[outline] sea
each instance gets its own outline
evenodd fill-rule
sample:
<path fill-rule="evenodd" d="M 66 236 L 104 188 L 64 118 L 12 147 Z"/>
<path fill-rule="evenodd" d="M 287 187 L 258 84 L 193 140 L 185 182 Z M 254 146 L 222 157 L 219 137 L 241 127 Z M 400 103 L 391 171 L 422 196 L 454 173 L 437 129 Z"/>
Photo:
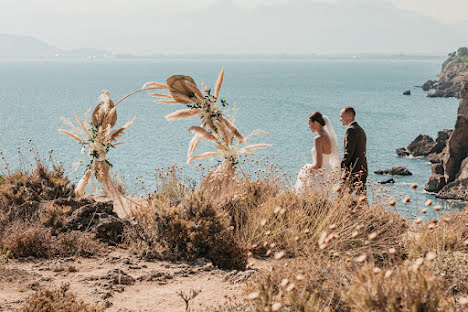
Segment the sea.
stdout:
<path fill-rule="evenodd" d="M 434 195 L 424 191 L 424 185 L 431 174 L 431 165 L 426 158 L 398 158 L 394 149 L 406 146 L 420 134 L 426 134 L 436 139 L 438 130 L 454 128 L 459 100 L 451 98 L 428 98 L 426 92 L 417 87 L 429 79 L 435 79 L 441 68 L 443 58 L 400 59 L 396 58 L 313 58 L 309 59 L 255 58 L 199 58 L 156 59 L 66 60 L 0 60 L 0 150 L 12 169 L 29 167 L 33 156 L 28 152 L 32 145 L 46 159 L 51 149 L 54 162 L 62 164 L 73 181 L 78 181 L 88 161 L 77 142 L 59 133 L 57 129 L 69 129 L 62 121 L 61 116 L 75 123 L 74 112 L 84 119 L 86 111 L 94 108 L 103 89 L 108 89 L 114 102 L 141 87 L 148 81 L 164 82 L 170 75 L 181 74 L 192 76 L 200 87 L 202 82 L 213 88 L 221 68 L 226 69 L 220 96 L 227 101 L 227 114 L 235 118 L 235 123 L 244 135 L 261 128 L 271 136 L 257 136 L 250 139 L 250 143 L 267 143 L 273 145 L 247 158 L 247 163 L 274 162 L 280 173 L 293 178 L 303 164 L 312 162 L 313 135 L 308 128 L 307 116 L 312 112 L 318 111 L 328 116 L 334 126 L 341 150 L 345 129 L 339 121 L 340 108 L 353 105 L 357 113 L 356 119 L 367 134 L 367 151 L 369 166 L 369 201 L 384 201 L 391 197 L 396 199 L 396 207 L 390 207 L 411 218 L 417 216 L 430 217 L 435 214 L 431 208 L 423 215 L 424 204 L 428 199 L 443 206 L 445 210 L 461 209 L 466 203 L 436 199 Z M 107 154 L 114 170 L 131 192 L 141 192 L 141 182 L 146 183 L 145 192 L 156 186 L 156 169 L 176 165 L 195 182 L 200 182 L 200 172 L 186 163 L 187 146 L 192 136 L 187 130 L 191 125 L 199 125 L 199 119 L 167 121 L 164 116 L 184 106 L 155 103 L 145 92 L 128 98 L 118 105 L 118 126 L 137 116 L 121 140 L 126 143 L 113 149 Z M 406 166 L 414 175 L 406 177 L 394 177 L 395 184 L 382 186 L 376 182 L 391 178 L 373 174 L 374 170 L 390 168 L 394 166 Z M 217 166 L 217 160 L 202 160 L 203 167 Z M 208 143 L 202 143 L 198 151 L 209 151 L 214 148 Z M 404 204 L 401 199 L 407 196 L 411 197 L 411 203 Z M 83 161 L 83 166 L 75 170 L 72 164 Z M 411 96 L 402 95 L 405 90 L 411 90 Z M 414 182 L 419 187 L 415 190 L 410 187 Z M 2 173 L 7 172 L 1 163 Z"/>

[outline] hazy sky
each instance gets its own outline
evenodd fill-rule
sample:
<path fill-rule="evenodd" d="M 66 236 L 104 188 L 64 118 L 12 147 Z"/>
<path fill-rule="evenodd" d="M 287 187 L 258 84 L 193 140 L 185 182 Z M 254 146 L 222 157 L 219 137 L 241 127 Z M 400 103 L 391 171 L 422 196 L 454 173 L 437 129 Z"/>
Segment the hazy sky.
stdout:
<path fill-rule="evenodd" d="M 0 0 L 0 33 L 6 33 L 33 36 L 57 47 L 67 49 L 89 47 L 107 49 L 117 52 L 148 53 L 345 53 L 411 53 L 444 54 L 468 43 L 468 0 L 78 0 Z"/>

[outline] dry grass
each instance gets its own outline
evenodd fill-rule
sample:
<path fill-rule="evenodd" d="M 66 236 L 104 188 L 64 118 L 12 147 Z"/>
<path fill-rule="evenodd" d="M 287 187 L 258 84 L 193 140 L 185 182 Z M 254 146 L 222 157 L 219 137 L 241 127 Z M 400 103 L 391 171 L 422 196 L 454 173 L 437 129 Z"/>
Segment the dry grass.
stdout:
<path fill-rule="evenodd" d="M 407 312 L 418 311 L 436 312 L 437 311 L 449 311 L 455 309 L 454 300 L 445 296 L 444 286 L 444 281 L 422 265 L 412 265 L 412 267 L 402 266 L 392 271 L 381 271 L 376 273 L 374 266 L 367 266 L 356 273 L 353 282 L 345 291 L 343 297 L 352 311 L 403 311 Z"/>
<path fill-rule="evenodd" d="M 17 222 L 8 227 L 0 236 L 0 250 L 11 257 L 18 258 L 34 257 L 35 258 L 47 258 L 59 256 L 63 257 L 70 256 L 83 256 L 88 257 L 96 254 L 103 250 L 103 246 L 94 240 L 90 235 L 80 232 L 69 232 L 60 234 L 57 236 L 53 236 L 50 229 L 35 223 L 25 223 Z"/>
<path fill-rule="evenodd" d="M 64 283 L 60 288 L 54 289 L 44 289 L 42 288 L 38 290 L 25 302 L 20 311 L 23 312 L 96 312 L 105 311 L 105 308 L 99 305 L 93 305 L 85 303 L 83 300 L 77 299 L 75 295 L 69 291 L 69 285 Z"/>

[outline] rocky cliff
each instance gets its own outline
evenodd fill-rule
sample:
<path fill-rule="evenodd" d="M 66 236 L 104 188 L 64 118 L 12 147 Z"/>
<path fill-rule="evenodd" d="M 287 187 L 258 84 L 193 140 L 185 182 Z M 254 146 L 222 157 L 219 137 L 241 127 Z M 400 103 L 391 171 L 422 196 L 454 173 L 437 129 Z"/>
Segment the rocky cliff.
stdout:
<path fill-rule="evenodd" d="M 433 89 L 435 91 L 428 94 L 428 97 L 453 97 L 460 98 L 464 76 L 468 76 L 468 48 L 461 48 L 456 52 L 449 54 L 449 58 L 443 63 L 441 72 L 438 81 L 429 80 L 422 85 L 423 90 L 428 91 Z"/>
<path fill-rule="evenodd" d="M 432 169 L 433 173 L 426 186 L 426 190 L 433 192 L 437 192 L 437 197 L 447 199 L 455 199 L 468 200 L 468 76 L 463 80 L 463 86 L 460 93 L 461 99 L 457 113 L 457 117 L 454 129 L 451 133 L 443 149 L 440 153 L 433 153 L 428 156 L 433 165 Z"/>

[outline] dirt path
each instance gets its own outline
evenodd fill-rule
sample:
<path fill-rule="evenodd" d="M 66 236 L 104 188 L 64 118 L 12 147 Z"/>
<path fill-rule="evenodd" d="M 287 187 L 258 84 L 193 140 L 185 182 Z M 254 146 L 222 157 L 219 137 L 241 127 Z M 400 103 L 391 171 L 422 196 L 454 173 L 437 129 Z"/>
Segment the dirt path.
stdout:
<path fill-rule="evenodd" d="M 207 261 L 200 259 L 194 264 L 165 262 L 154 262 L 144 261 L 128 255 L 127 251 L 119 250 L 114 250 L 104 256 L 96 258 L 71 258 L 52 260 L 31 260 L 25 261 L 11 260 L 0 265 L 0 311 L 10 311 L 20 308 L 25 299 L 29 297 L 38 287 L 58 287 L 64 283 L 70 283 L 70 290 L 80 298 L 89 303 L 102 303 L 107 305 L 109 311 L 185 311 L 185 303 L 176 292 L 180 291 L 187 292 L 200 289 L 201 293 L 193 300 L 191 307 L 197 310 L 201 307 L 221 304 L 230 300 L 235 301 L 242 297 L 242 289 L 245 281 L 254 274 L 256 270 L 250 270 L 242 272 L 229 272 L 216 269 Z"/>

